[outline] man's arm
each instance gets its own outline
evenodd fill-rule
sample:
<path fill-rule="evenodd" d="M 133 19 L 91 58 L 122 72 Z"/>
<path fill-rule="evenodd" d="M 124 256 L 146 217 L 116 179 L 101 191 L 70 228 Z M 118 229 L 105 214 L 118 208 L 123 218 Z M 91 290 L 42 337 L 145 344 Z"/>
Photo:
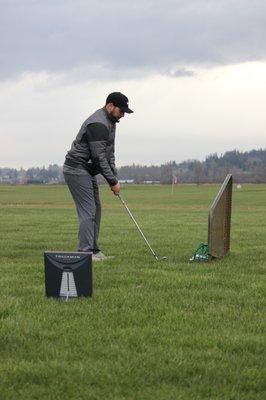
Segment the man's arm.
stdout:
<path fill-rule="evenodd" d="M 109 162 L 112 170 L 115 176 L 117 177 L 118 174 L 115 163 L 115 145 L 113 141 L 110 145 L 110 160 Z"/>
<path fill-rule="evenodd" d="M 106 157 L 106 153 L 107 149 L 109 133 L 107 128 L 104 124 L 98 123 L 94 123 L 89 125 L 88 125 L 86 134 L 89 147 L 91 155 L 91 159 L 93 164 L 97 169 L 102 174 L 109 184 L 110 186 L 114 186 L 118 184 L 118 181 Z"/>

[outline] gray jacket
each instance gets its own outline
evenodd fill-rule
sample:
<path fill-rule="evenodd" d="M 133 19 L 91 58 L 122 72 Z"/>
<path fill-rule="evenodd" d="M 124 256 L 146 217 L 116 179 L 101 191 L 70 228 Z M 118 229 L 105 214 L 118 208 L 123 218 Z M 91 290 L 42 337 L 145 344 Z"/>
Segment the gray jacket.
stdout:
<path fill-rule="evenodd" d="M 76 168 L 82 168 L 87 170 L 92 175 L 102 174 L 110 185 L 115 185 L 118 181 L 116 177 L 117 173 L 115 166 L 115 157 L 114 153 L 115 147 L 115 133 L 117 120 L 113 118 L 108 113 L 105 108 L 101 108 L 84 121 L 80 129 L 75 140 L 73 142 L 71 147 L 66 156 L 65 165 Z"/>

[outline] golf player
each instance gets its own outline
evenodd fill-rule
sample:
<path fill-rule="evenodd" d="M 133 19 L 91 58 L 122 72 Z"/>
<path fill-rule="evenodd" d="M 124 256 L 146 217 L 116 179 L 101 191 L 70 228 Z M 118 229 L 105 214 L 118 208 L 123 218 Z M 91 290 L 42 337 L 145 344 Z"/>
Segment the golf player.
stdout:
<path fill-rule="evenodd" d="M 116 125 L 125 113 L 134 113 L 128 106 L 128 98 L 120 92 L 113 92 L 107 97 L 105 106 L 99 109 L 86 119 L 82 125 L 66 156 L 63 168 L 64 177 L 75 203 L 79 221 L 79 240 L 78 251 L 83 252 L 92 252 L 92 257 L 93 261 L 100 261 L 106 258 L 98 246 L 98 240 L 101 218 L 101 206 L 98 186 L 96 178 L 96 174 L 102 174 L 108 183 L 114 195 L 120 194 L 120 185 L 117 178 L 117 171 L 115 165 L 115 137 Z"/>

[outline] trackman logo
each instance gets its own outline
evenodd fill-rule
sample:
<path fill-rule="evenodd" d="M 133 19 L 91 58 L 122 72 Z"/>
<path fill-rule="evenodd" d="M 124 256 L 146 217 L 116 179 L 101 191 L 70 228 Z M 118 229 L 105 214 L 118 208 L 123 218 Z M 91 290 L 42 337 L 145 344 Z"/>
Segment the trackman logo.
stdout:
<path fill-rule="evenodd" d="M 78 259 L 82 258 L 78 255 L 61 255 L 57 254 L 59 255 L 55 255 L 56 258 L 65 259 Z"/>

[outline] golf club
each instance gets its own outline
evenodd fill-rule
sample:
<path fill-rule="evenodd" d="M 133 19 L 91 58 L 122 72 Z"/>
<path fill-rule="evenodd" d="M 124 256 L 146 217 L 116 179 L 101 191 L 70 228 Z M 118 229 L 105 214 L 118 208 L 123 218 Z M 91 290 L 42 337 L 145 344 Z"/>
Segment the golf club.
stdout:
<path fill-rule="evenodd" d="M 121 202 L 124 206 L 129 215 L 138 229 L 144 240 L 150 250 L 152 254 L 156 260 L 156 261 L 163 260 L 167 259 L 167 257 L 158 257 L 150 245 L 148 241 L 138 224 L 128 207 L 127 205 L 119 193 L 118 196 Z"/>

